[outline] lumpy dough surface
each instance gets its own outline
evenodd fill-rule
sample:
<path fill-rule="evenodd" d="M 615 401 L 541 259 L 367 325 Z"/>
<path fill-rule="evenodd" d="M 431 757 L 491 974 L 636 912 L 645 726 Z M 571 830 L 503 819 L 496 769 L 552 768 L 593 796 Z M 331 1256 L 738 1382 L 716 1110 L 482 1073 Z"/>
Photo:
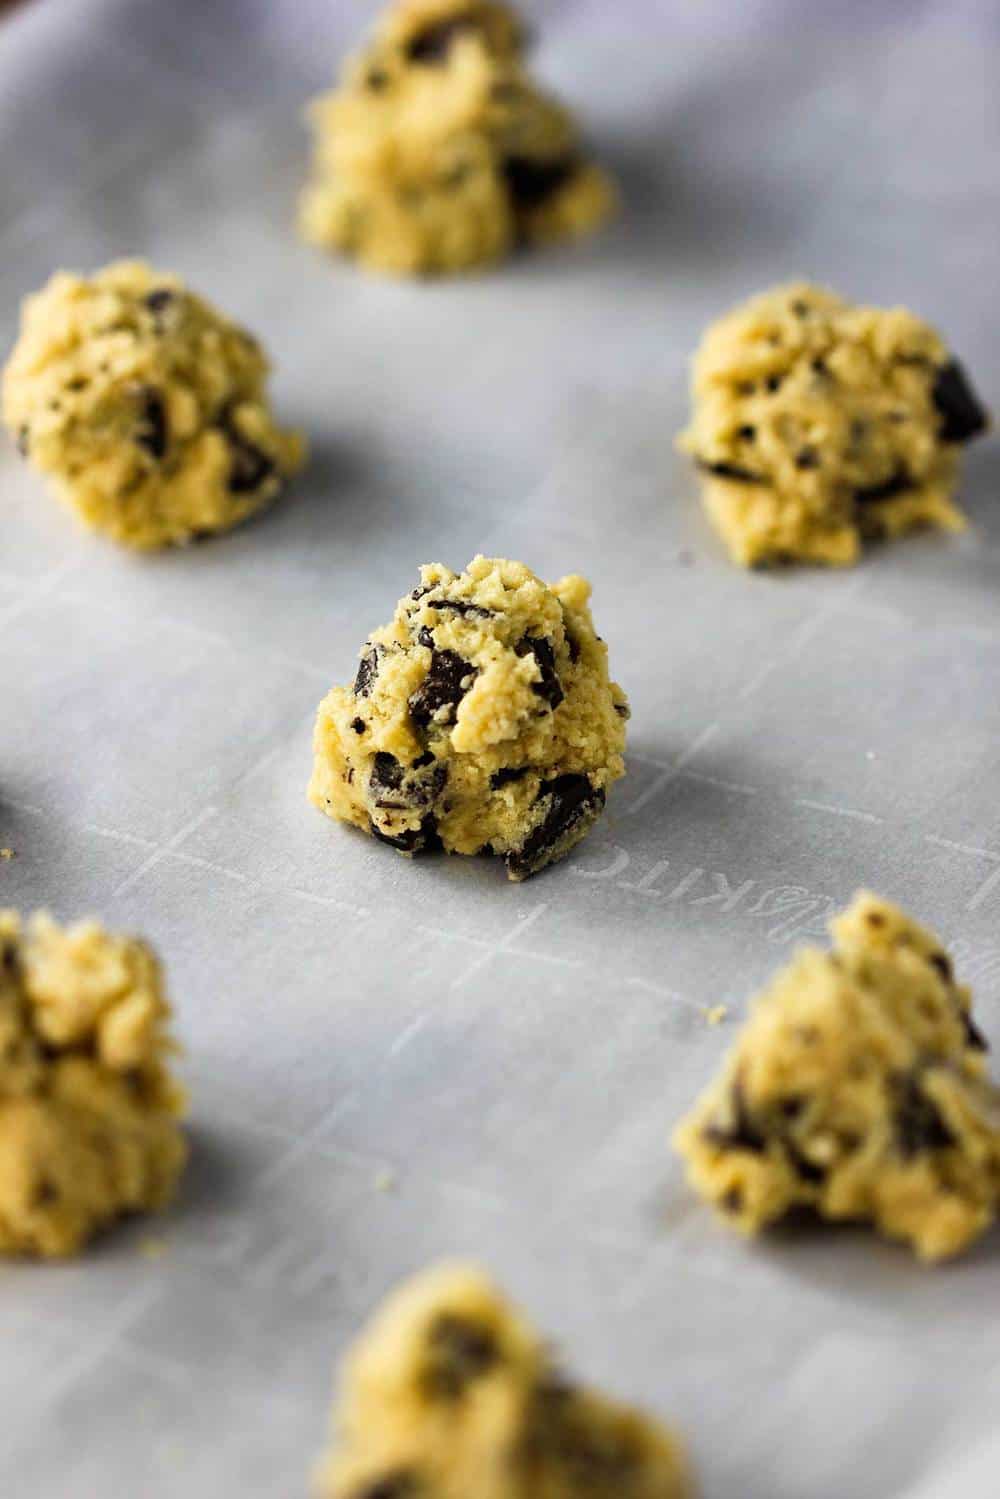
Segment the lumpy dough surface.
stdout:
<path fill-rule="evenodd" d="M 301 202 L 300 226 L 307 241 L 354 256 L 370 269 L 406 275 L 451 273 L 496 262 L 518 247 L 586 235 L 607 217 L 615 202 L 610 180 L 584 155 L 573 119 L 561 105 L 539 91 L 521 63 L 521 26 L 506 7 L 470 0 L 409 0 L 388 9 L 367 47 L 346 63 L 338 88 L 313 102 L 310 114 L 315 135 L 314 168 Z"/>
<path fill-rule="evenodd" d="M 893 906 L 865 892 L 832 924 L 833 950 L 803 949 L 761 996 L 720 1074 L 676 1131 L 675 1144 L 686 1159 L 691 1182 L 738 1229 L 750 1235 L 800 1206 L 830 1219 L 868 1219 L 885 1235 L 907 1241 L 924 1260 L 939 1260 L 960 1252 L 990 1226 L 1000 1201 L 1000 1093 L 985 1078 L 986 1043 L 971 1017 L 969 991 L 955 982 L 951 961 L 937 940 Z"/>
<path fill-rule="evenodd" d="M 179 1124 L 184 1095 L 167 1070 L 169 1012 L 158 962 L 144 942 L 109 934 L 92 921 L 63 929 L 42 913 L 23 925 L 15 912 L 0 912 L 0 1252 L 52 1257 L 73 1254 L 97 1230 L 121 1215 L 162 1207 L 169 1200 L 187 1155 Z"/>
<path fill-rule="evenodd" d="M 345 1362 L 335 1420 L 335 1446 L 320 1475 L 322 1499 L 690 1499 L 693 1490 L 682 1451 L 672 1435 L 644 1415 L 571 1383 L 555 1369 L 540 1337 L 479 1270 L 461 1265 L 444 1265 L 422 1274 L 389 1297 Z"/>
<path fill-rule="evenodd" d="M 756 296 L 709 327 L 693 363 L 693 420 L 679 442 L 700 467 L 706 511 L 734 561 L 744 565 L 793 560 L 841 565 L 856 561 L 863 538 L 895 536 L 920 527 L 960 530 L 965 520 L 954 502 L 959 446 L 985 429 L 987 419 L 963 372 L 932 328 L 901 307 L 887 310 L 851 305 L 831 292 L 798 283 Z"/>
<path fill-rule="evenodd" d="M 477 557 L 461 575 L 437 563 L 421 569 L 421 585 L 399 602 L 392 622 L 370 635 L 352 688 L 334 688 L 320 705 L 315 732 L 315 760 L 309 798 L 326 814 L 352 823 L 407 854 L 440 845 L 452 853 L 502 855 L 511 879 L 522 879 L 562 856 L 584 835 L 603 810 L 608 787 L 622 775 L 627 699 L 608 677 L 606 647 L 595 632 L 588 604 L 590 585 L 574 574 L 549 587 L 519 562 Z"/>
<path fill-rule="evenodd" d="M 302 439 L 275 426 L 266 396 L 267 359 L 255 339 L 185 287 L 179 279 L 140 262 L 115 262 L 88 279 L 60 271 L 23 306 L 20 336 L 3 375 L 2 417 L 22 452 L 53 484 L 57 494 L 87 525 L 132 548 L 153 549 L 227 530 L 271 502 L 303 459 Z"/>

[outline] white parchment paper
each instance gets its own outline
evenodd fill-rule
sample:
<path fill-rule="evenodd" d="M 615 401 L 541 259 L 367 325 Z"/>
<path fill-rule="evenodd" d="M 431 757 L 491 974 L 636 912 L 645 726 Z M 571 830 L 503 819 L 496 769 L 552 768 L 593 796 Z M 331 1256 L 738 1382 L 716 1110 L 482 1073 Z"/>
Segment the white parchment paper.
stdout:
<path fill-rule="evenodd" d="M 685 418 L 685 360 L 706 320 L 743 294 L 800 273 L 872 302 L 905 301 L 941 326 L 996 409 L 1000 137 L 1000 20 L 992 4 L 578 3 L 538 5 L 537 71 L 577 105 L 625 191 L 626 215 L 604 238 L 460 283 L 415 286 L 368 280 L 297 245 L 291 223 L 307 147 L 298 114 L 373 13 L 355 0 L 36 0 L 0 22 L 0 344 L 12 343 L 19 299 L 60 265 L 87 269 L 127 252 L 175 269 L 260 334 L 274 355 L 279 409 L 309 434 L 314 458 L 286 503 L 225 541 L 140 561 L 80 533 L 6 444 L 0 454 L 0 840 L 18 855 L 0 867 L 0 903 L 102 917 L 149 934 L 166 958 L 193 1100 L 193 1164 L 176 1211 L 113 1236 L 77 1265 L 0 1268 L 0 1491 L 5 1499 L 300 1495 L 323 1435 L 332 1366 L 368 1309 L 395 1278 L 443 1254 L 485 1261 L 561 1345 L 574 1369 L 674 1421 L 687 1435 L 708 1499 L 995 1499 L 1000 1492 L 1000 1236 L 935 1273 L 862 1231 L 747 1244 L 725 1237 L 686 1190 L 666 1144 L 670 1126 L 717 1064 L 755 987 L 861 883 L 895 897 L 945 933 L 975 989 L 983 1028 L 1000 1044 L 1000 456 L 995 438 L 970 452 L 964 489 L 970 532 L 875 550 L 854 574 L 743 575 L 725 563 L 670 440 Z M 323 819 L 304 802 L 314 706 L 428 559 L 461 567 L 478 550 L 520 557 L 548 578 L 579 569 L 594 579 L 596 618 L 634 707 L 628 774 L 599 829 L 565 865 L 518 889 L 486 861 L 407 861 Z M 712 1029 L 701 1007 L 723 1003 L 728 1020 Z"/>

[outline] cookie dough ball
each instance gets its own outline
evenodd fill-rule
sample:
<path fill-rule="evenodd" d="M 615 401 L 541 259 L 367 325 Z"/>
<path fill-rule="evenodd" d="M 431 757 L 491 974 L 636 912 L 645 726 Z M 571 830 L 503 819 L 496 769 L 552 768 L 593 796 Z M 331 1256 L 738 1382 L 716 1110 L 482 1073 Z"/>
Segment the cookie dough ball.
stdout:
<path fill-rule="evenodd" d="M 171 1047 L 166 1030 L 169 1013 L 158 962 L 144 942 L 107 933 L 93 921 L 62 929 L 46 914 L 36 914 L 24 927 L 15 912 L 0 912 L 0 1252 L 53 1257 L 74 1254 L 96 1231 L 122 1215 L 163 1207 L 171 1196 L 188 1153 L 178 1124 L 184 1096 L 165 1066 Z"/>
<path fill-rule="evenodd" d="M 906 1240 L 925 1261 L 944 1259 L 963 1250 L 991 1225 L 1000 1203 L 1000 1092 L 985 1080 L 985 1041 L 971 1017 L 969 991 L 955 982 L 950 959 L 936 938 L 891 905 L 865 892 L 832 924 L 833 950 L 804 949 L 764 992 L 718 1077 L 675 1132 L 676 1147 L 686 1159 L 691 1182 L 741 1233 L 752 1234 L 800 1206 L 830 1219 L 866 1219 L 890 1237 Z"/>
<path fill-rule="evenodd" d="M 333 688 L 318 709 L 310 800 L 330 817 L 352 823 L 406 854 L 441 845 L 449 852 L 503 856 L 510 878 L 520 880 L 567 854 L 602 814 L 608 787 L 622 775 L 627 699 L 608 677 L 606 646 L 595 633 L 588 605 L 590 584 L 575 575 L 548 587 L 519 562 L 477 557 L 460 576 L 439 563 L 421 568 L 421 585 L 399 602 L 392 623 L 374 632 L 365 645 L 353 688 Z"/>
<path fill-rule="evenodd" d="M 158 272 L 141 262 L 116 262 L 88 279 L 60 272 L 24 304 L 20 337 L 3 374 L 2 417 L 24 455 L 53 482 L 56 493 L 89 526 L 132 548 L 153 549 L 227 530 L 270 503 L 303 460 L 302 439 L 275 427 L 264 386 L 269 364 L 257 341 L 191 292 L 175 276 Z"/>
<path fill-rule="evenodd" d="M 444 1265 L 419 1276 L 389 1297 L 345 1363 L 335 1423 L 335 1449 L 320 1472 L 322 1499 L 583 1499 L 689 1499 L 693 1492 L 685 1460 L 674 1437 L 642 1414 L 575 1386 L 554 1369 L 544 1343 L 483 1273 L 463 1265 Z"/>
<path fill-rule="evenodd" d="M 902 308 L 885 310 L 851 305 L 829 291 L 798 283 L 756 296 L 709 328 L 693 363 L 693 421 L 679 441 L 701 469 L 705 508 L 735 562 L 745 565 L 792 560 L 842 565 L 856 561 L 864 538 L 893 537 L 922 526 L 957 531 L 965 522 L 954 502 L 960 446 L 984 430 L 988 420 L 962 369 L 933 329 Z"/>
<path fill-rule="evenodd" d="M 405 275 L 450 273 L 496 263 L 517 247 L 584 235 L 606 219 L 615 198 L 608 178 L 584 156 L 573 120 L 564 108 L 538 91 L 518 60 L 518 31 L 509 12 L 499 6 L 420 2 L 391 10 L 370 47 L 347 64 L 339 88 L 314 102 L 310 115 L 316 138 L 313 175 L 301 201 L 300 225 L 307 241 L 354 256 L 369 269 Z"/>

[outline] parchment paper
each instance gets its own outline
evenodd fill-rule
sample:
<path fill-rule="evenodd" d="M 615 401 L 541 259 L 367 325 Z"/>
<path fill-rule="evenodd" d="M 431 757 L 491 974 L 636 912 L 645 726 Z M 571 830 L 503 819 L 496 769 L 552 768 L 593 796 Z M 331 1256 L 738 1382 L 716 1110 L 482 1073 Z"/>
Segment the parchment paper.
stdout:
<path fill-rule="evenodd" d="M 754 989 L 861 884 L 897 898 L 952 942 L 987 1032 L 1000 1044 L 1000 528 L 996 439 L 970 452 L 964 489 L 970 532 L 874 550 L 854 574 L 744 575 L 729 566 L 699 513 L 692 476 L 670 447 L 686 413 L 686 358 L 706 320 L 749 291 L 801 273 L 874 303 L 904 301 L 941 326 L 996 409 L 1000 402 L 996 325 L 1000 142 L 1000 18 L 987 0 L 887 5 L 556 3 L 538 7 L 537 72 L 580 108 L 596 150 L 622 178 L 627 212 L 604 238 L 455 284 L 413 285 L 368 280 L 297 245 L 291 220 L 307 152 L 299 112 L 370 18 L 372 6 L 328 0 L 36 0 L 0 24 L 0 343 L 12 343 L 19 299 L 60 265 L 87 269 L 127 252 L 175 269 L 257 332 L 274 354 L 280 412 L 308 432 L 315 456 L 286 503 L 225 541 L 142 561 L 80 533 L 6 444 L 0 457 L 0 845 L 0 903 L 101 917 L 151 937 L 167 961 L 193 1102 L 193 1164 L 175 1212 L 116 1234 L 76 1265 L 0 1269 L 0 1492 L 8 1499 L 300 1495 L 324 1436 L 332 1366 L 368 1310 L 397 1277 L 439 1256 L 469 1255 L 488 1264 L 586 1376 L 672 1420 L 687 1435 L 708 1499 L 995 1499 L 1000 1490 L 1000 1235 L 935 1273 L 861 1230 L 745 1244 L 724 1235 L 686 1189 L 666 1143 L 671 1125 L 718 1063 Z M 462 567 L 477 550 L 522 558 L 547 578 L 580 569 L 594 580 L 596 620 L 634 705 L 628 773 L 597 832 L 566 864 L 519 889 L 488 861 L 411 862 L 321 818 L 305 801 L 314 706 L 428 559 Z M 722 1003 L 728 1019 L 713 1029 L 702 1007 Z"/>

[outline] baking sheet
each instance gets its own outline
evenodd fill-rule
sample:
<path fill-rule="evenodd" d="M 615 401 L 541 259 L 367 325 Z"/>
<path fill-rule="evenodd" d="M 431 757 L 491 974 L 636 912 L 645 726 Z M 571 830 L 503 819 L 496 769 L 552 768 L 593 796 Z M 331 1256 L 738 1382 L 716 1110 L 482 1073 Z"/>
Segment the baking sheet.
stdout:
<path fill-rule="evenodd" d="M 289 226 L 307 149 L 298 112 L 373 11 L 359 2 L 36 0 L 0 25 L 0 343 L 12 342 L 18 300 L 61 264 L 84 269 L 129 252 L 175 269 L 259 333 L 275 357 L 278 408 L 309 434 L 314 457 L 286 503 L 225 541 L 140 561 L 79 533 L 6 444 L 0 456 L 0 841 L 18 854 L 0 869 L 0 901 L 147 932 L 166 957 L 193 1100 L 193 1164 L 175 1211 L 112 1236 L 77 1265 L 0 1268 L 0 1491 L 5 1497 L 297 1495 L 323 1439 L 332 1366 L 365 1313 L 395 1278 L 443 1254 L 482 1259 L 559 1342 L 574 1369 L 674 1421 L 687 1436 L 709 1499 L 827 1499 L 836 1492 L 904 1499 L 995 1499 L 1000 1483 L 1000 1235 L 935 1273 L 861 1231 L 734 1242 L 684 1188 L 666 1136 L 729 1044 L 750 992 L 861 883 L 893 896 L 947 935 L 995 1044 L 1000 1042 L 1000 599 L 997 439 L 970 452 L 964 493 L 970 532 L 875 550 L 853 574 L 744 575 L 729 567 L 699 514 L 691 476 L 670 445 L 685 416 L 685 360 L 706 318 L 756 288 L 801 273 L 873 302 L 905 301 L 944 327 L 995 408 L 1000 398 L 994 307 L 1000 218 L 1000 20 L 990 4 L 863 5 L 566 3 L 529 7 L 542 33 L 535 68 L 584 111 L 593 141 L 623 182 L 627 214 L 604 238 L 460 283 L 412 286 L 367 280 L 298 246 Z M 521 557 L 547 578 L 580 569 L 594 579 L 596 620 L 634 705 L 628 770 L 600 827 L 571 860 L 520 888 L 487 861 L 406 861 L 319 816 L 304 800 L 314 706 L 428 559 L 461 567 L 478 550 Z M 702 1007 L 723 1003 L 729 1017 L 713 1029 Z"/>

